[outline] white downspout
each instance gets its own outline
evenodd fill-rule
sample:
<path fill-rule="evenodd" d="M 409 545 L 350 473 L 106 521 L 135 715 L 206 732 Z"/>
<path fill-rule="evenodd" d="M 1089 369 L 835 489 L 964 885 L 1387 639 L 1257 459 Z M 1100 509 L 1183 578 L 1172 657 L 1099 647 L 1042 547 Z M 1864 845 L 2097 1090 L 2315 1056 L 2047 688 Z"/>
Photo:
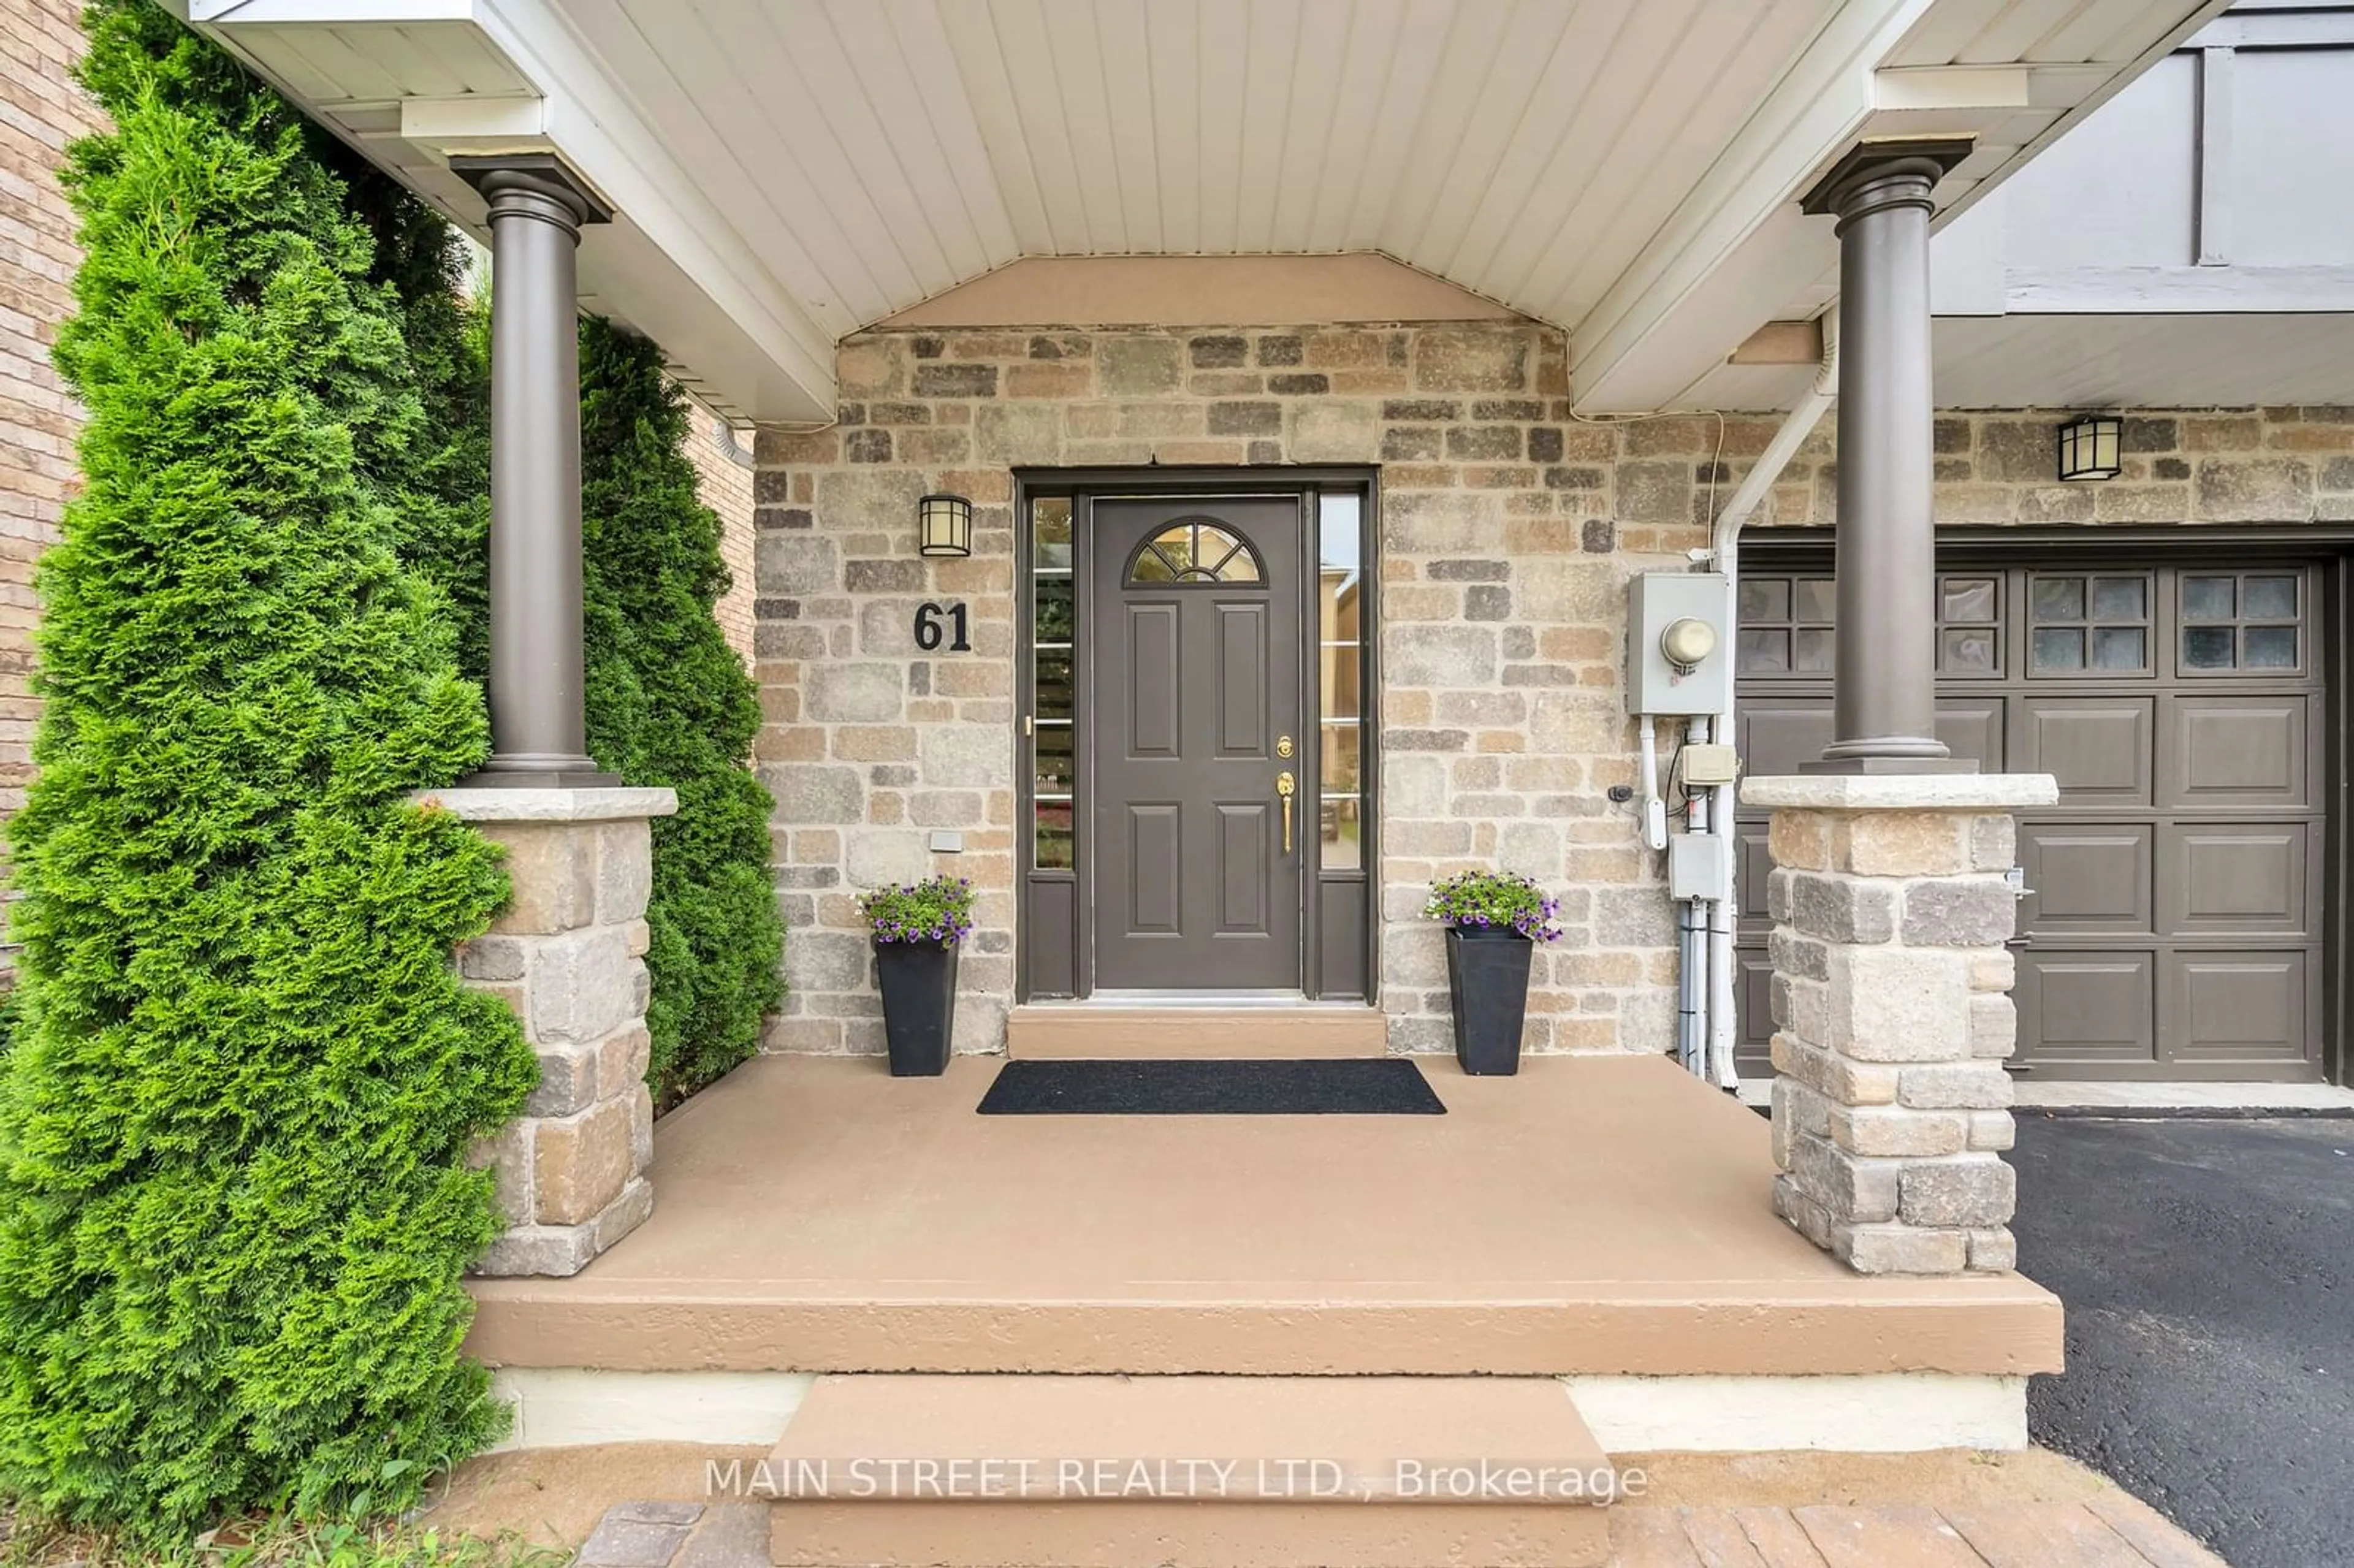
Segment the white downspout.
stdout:
<path fill-rule="evenodd" d="M 1755 513 L 1799 447 L 1837 401 L 1838 352 L 1835 313 L 1821 317 L 1823 351 L 1812 381 L 1719 513 L 1712 526 L 1710 563 L 1723 577 L 1727 597 L 1723 623 L 1730 635 L 1737 626 L 1740 530 L 1750 515 Z M 1736 1087 L 1734 1059 L 1736 1020 L 1734 988 L 1737 841 L 1734 831 L 1735 786 L 1715 785 L 1708 792 L 1709 831 L 1727 840 L 1716 896 L 1710 901 L 1707 938 L 1707 1018 L 1710 1077 L 1723 1088 Z M 1712 718 L 1712 738 L 1730 745 L 1735 736 L 1733 684 L 1728 683 L 1724 707 Z"/>

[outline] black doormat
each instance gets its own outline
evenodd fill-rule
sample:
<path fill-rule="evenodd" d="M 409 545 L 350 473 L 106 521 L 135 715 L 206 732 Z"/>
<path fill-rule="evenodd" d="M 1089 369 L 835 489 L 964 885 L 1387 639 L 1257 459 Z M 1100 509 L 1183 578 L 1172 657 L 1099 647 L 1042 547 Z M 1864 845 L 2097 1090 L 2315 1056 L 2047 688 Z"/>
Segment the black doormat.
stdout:
<path fill-rule="evenodd" d="M 1141 1060 L 1016 1060 L 1006 1063 L 976 1109 L 983 1115 L 1307 1115 L 1348 1114 L 1441 1115 L 1447 1110 L 1416 1065 L 1404 1057 L 1333 1059 Z"/>

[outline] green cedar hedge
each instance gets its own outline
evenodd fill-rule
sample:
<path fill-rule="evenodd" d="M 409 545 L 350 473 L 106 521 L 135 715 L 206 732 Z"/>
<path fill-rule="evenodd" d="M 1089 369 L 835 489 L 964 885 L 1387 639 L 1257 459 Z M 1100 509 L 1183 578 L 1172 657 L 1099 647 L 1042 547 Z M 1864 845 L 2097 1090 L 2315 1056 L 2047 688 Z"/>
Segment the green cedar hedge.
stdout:
<path fill-rule="evenodd" d="M 714 618 L 714 604 L 728 586 L 716 515 L 699 501 L 697 473 L 684 451 L 692 408 L 663 372 L 659 346 L 598 317 L 580 322 L 587 730 L 589 753 L 631 785 L 673 788 L 680 810 L 653 823 L 653 880 L 649 909 L 651 1085 L 658 1108 L 673 1106 L 757 1052 L 764 1017 L 780 1001 L 783 930 L 770 880 L 768 828 L 773 802 L 748 764 L 761 719 L 756 687 Z M 408 554 L 458 611 L 462 668 L 478 679 L 487 672 L 487 313 L 477 304 L 455 325 L 427 302 L 411 314 L 410 341 L 423 377 L 436 455 L 408 469 L 421 496 Z"/>
<path fill-rule="evenodd" d="M 56 359 L 90 411 L 79 450 L 87 483 L 40 569 L 38 778 L 13 823 L 22 1021 L 0 1076 L 0 1489 L 66 1517 L 163 1537 L 249 1505 L 404 1504 L 432 1466 L 480 1448 L 505 1418 L 458 1348 L 471 1312 L 460 1273 L 498 1230 L 488 1175 L 468 1168 L 469 1144 L 517 1112 L 535 1069 L 504 1003 L 458 986 L 451 945 L 483 929 L 505 892 L 495 850 L 455 819 L 403 805 L 409 791 L 459 777 L 487 750 L 480 694 L 457 676 L 447 610 L 395 555 L 411 526 L 368 476 L 398 469 L 421 425 L 391 291 L 370 281 L 372 244 L 299 120 L 150 5 L 117 0 L 94 8 L 85 79 L 118 129 L 75 146 L 69 180 L 88 251 Z"/>
<path fill-rule="evenodd" d="M 698 500 L 696 473 L 684 449 L 689 412 L 652 343 L 591 317 L 581 327 L 588 725 L 589 749 L 599 764 L 634 785 L 668 785 L 678 793 L 679 813 L 654 824 L 650 928 L 652 1083 L 658 1106 L 673 1103 L 757 1052 L 763 1017 L 780 999 L 782 928 L 769 870 L 769 796 L 748 766 L 760 718 L 757 689 L 712 614 L 728 582 L 719 549 L 719 518 Z"/>

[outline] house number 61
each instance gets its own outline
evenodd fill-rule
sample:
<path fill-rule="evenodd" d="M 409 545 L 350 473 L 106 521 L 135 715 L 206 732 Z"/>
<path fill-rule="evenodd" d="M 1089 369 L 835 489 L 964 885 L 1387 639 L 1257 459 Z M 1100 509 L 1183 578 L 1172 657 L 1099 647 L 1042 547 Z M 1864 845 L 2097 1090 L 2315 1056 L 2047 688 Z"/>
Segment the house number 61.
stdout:
<path fill-rule="evenodd" d="M 913 633 L 917 648 L 928 652 L 940 649 L 944 639 L 953 633 L 946 644 L 950 652 L 970 652 L 968 608 L 963 602 L 942 604 L 928 601 L 918 607 L 915 614 Z"/>

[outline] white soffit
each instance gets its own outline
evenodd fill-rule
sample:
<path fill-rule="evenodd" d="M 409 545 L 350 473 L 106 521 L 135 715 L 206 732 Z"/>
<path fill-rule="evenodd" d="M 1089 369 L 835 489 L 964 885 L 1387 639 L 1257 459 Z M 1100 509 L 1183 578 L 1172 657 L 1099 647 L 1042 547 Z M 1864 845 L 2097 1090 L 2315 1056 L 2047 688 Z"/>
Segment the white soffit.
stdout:
<path fill-rule="evenodd" d="M 831 412 L 833 341 L 1023 257 L 1382 252 L 1503 306 L 1575 332 L 1580 400 L 1596 408 L 1670 407 L 1755 327 L 1824 280 L 1833 255 L 1828 222 L 1797 217 L 1795 197 L 1857 134 L 1968 128 L 1987 144 L 1949 185 L 1960 195 L 2003 173 L 2080 105 L 2221 5 L 2217 0 L 184 0 L 195 19 L 321 117 L 466 221 L 479 225 L 480 205 L 440 166 L 451 152 L 523 146 L 556 149 L 624 216 L 583 241 L 583 286 L 599 306 L 653 334 L 713 404 L 759 419 L 822 418 Z"/>
<path fill-rule="evenodd" d="M 2152 408 L 2354 403 L 2354 314 L 2243 313 L 2193 315 L 2111 314 L 1938 317 L 1934 325 L 1935 399 L 1939 408 Z M 1724 365 L 1697 383 L 1694 393 L 1712 408 L 1762 410 L 1787 407 L 1806 389 L 1813 374 L 1809 367 Z"/>
<path fill-rule="evenodd" d="M 2221 0 L 1919 0 L 1911 5 L 1849 5 L 1689 199 L 1596 309 L 1575 328 L 1572 375 L 1579 405 L 1589 409 L 1732 406 L 1712 401 L 1727 390 L 1764 397 L 1768 383 L 1791 387 L 1766 407 L 1785 405 L 1806 383 L 1724 365 L 1725 349 L 1766 319 L 1813 314 L 1836 298 L 1838 249 L 1829 222 L 1799 217 L 1794 204 L 1829 162 L 1859 138 L 1970 132 L 1978 141 L 1972 154 L 1939 185 L 1940 224 L 1992 187 L 2223 8 Z"/>

